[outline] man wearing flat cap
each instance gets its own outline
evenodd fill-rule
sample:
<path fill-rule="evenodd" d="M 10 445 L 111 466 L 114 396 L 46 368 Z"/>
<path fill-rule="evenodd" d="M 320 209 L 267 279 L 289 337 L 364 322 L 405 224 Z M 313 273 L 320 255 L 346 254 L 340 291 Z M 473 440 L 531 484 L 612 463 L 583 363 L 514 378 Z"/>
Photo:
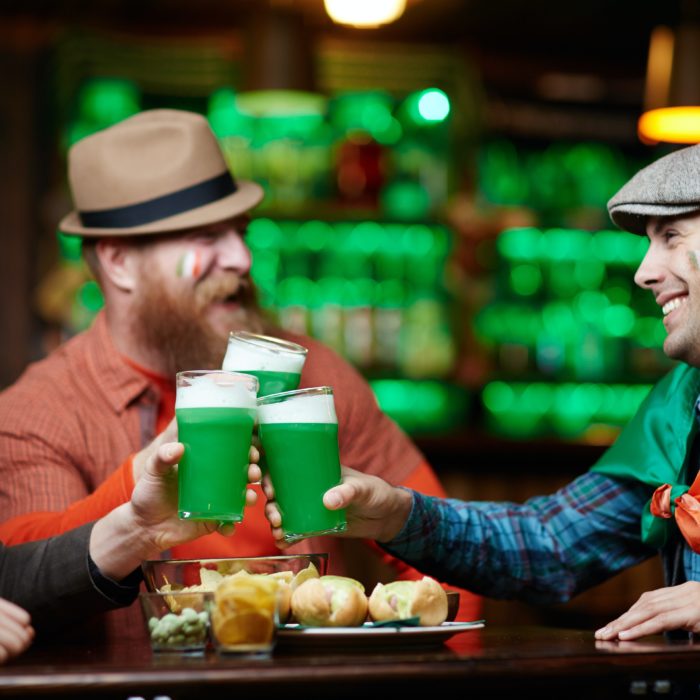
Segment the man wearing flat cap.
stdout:
<path fill-rule="evenodd" d="M 700 441 L 697 437 L 700 388 L 700 149 L 699 145 L 674 152 L 637 173 L 609 202 L 609 213 L 618 227 L 649 238 L 649 249 L 635 275 L 635 283 L 653 293 L 663 315 L 666 331 L 665 354 L 681 363 L 655 386 L 629 424 L 593 468 L 553 495 L 536 497 L 522 504 L 444 500 L 389 486 L 380 479 L 344 469 L 343 484 L 327 492 L 323 500 L 329 508 L 348 507 L 348 536 L 373 537 L 389 552 L 439 579 L 497 598 L 516 598 L 540 604 L 565 602 L 578 593 L 658 553 L 662 556 L 667 587 L 644 595 L 630 610 L 595 634 L 599 640 L 631 639 L 647 634 L 676 631 L 700 632 Z M 274 536 L 280 537 L 278 513 L 272 502 L 268 508 Z M 275 497 L 268 482 L 265 489 L 269 500 Z"/>
<path fill-rule="evenodd" d="M 85 257 L 103 291 L 105 305 L 90 328 L 32 366 L 0 398 L 0 540 L 9 545 L 51 536 L 95 519 L 128 500 L 149 456 L 164 442 L 176 439 L 174 416 L 175 374 L 179 370 L 221 368 L 229 333 L 239 328 L 283 337 L 309 348 L 300 387 L 333 385 L 338 419 L 341 462 L 427 493 L 445 495 L 436 477 L 413 443 L 380 410 L 368 385 L 350 365 L 317 341 L 273 328 L 259 308 L 250 276 L 251 256 L 244 239 L 250 211 L 261 201 L 264 192 L 257 184 L 234 179 L 204 116 L 179 110 L 149 110 L 79 141 L 69 151 L 69 178 L 75 209 L 59 223 L 61 232 L 81 237 Z M 264 516 L 264 499 L 257 500 L 231 538 L 215 533 L 169 551 L 172 558 L 197 558 L 279 554 Z M 331 571 L 348 574 L 338 541 L 316 537 L 294 546 L 297 552 L 328 551 Z M 393 567 L 395 577 L 415 578 L 419 574 L 370 543 L 371 550 Z M 478 597 L 464 592 L 464 615 L 478 615 Z M 121 637 L 142 627 L 138 619 L 115 624 Z"/>

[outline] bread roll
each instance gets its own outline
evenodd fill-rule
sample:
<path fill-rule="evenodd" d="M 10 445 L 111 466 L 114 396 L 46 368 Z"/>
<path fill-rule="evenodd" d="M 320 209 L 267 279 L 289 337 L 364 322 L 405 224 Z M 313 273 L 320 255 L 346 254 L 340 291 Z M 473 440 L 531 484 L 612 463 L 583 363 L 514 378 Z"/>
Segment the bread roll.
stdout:
<path fill-rule="evenodd" d="M 437 581 L 425 576 L 422 580 L 414 581 L 395 581 L 385 585 L 378 582 L 369 599 L 369 611 L 371 618 L 375 621 L 385 621 L 419 617 L 421 626 L 441 625 L 446 619 L 448 612 L 447 594 Z"/>
<path fill-rule="evenodd" d="M 345 577 L 328 575 L 303 581 L 292 593 L 291 608 L 294 618 L 301 624 L 309 626 L 359 626 L 366 620 L 368 604 L 363 585 L 358 581 Z"/>

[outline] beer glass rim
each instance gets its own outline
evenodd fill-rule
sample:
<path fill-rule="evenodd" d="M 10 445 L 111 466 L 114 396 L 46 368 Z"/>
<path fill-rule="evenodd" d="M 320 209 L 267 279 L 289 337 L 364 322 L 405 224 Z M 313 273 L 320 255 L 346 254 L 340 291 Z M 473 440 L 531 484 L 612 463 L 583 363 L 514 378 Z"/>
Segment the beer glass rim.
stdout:
<path fill-rule="evenodd" d="M 301 396 L 325 395 L 329 395 L 333 396 L 333 388 L 330 386 L 321 386 L 317 387 L 306 388 L 266 395 L 257 399 L 257 403 L 258 407 L 267 404 L 276 403 Z"/>
<path fill-rule="evenodd" d="M 244 331 L 231 331 L 229 335 L 229 344 L 233 338 L 252 345 L 257 349 L 267 352 L 276 353 L 285 353 L 304 356 L 308 354 L 308 349 L 296 343 L 272 336 Z"/>
<path fill-rule="evenodd" d="M 214 369 L 210 370 L 183 370 L 176 373 L 176 387 L 180 387 L 180 381 L 189 377 L 191 378 L 209 375 L 222 375 L 233 379 L 235 384 L 243 381 L 253 382 L 256 394 L 259 389 L 259 381 L 255 375 L 248 374 L 241 372 L 235 372 L 231 370 Z"/>

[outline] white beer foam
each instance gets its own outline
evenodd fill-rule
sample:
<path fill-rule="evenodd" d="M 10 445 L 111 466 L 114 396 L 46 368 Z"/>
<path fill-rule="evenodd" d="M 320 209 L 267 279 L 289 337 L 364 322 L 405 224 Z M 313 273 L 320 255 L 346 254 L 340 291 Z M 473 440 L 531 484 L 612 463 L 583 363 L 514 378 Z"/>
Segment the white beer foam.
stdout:
<path fill-rule="evenodd" d="M 232 337 L 229 341 L 222 367 L 225 370 L 241 372 L 262 370 L 295 373 L 301 373 L 304 364 L 305 356 L 300 353 L 288 353 L 271 343 L 266 343 L 262 346 L 258 347 L 262 340 L 255 340 L 256 347 Z"/>
<path fill-rule="evenodd" d="M 175 408 L 236 408 L 255 409 L 257 397 L 255 391 L 249 389 L 244 381 L 238 381 L 225 385 L 217 383 L 211 374 L 192 378 L 190 385 L 177 388 Z"/>
<path fill-rule="evenodd" d="M 277 403 L 258 405 L 258 420 L 259 424 L 282 423 L 337 423 L 337 419 L 332 395 L 327 394 L 323 395 L 308 395 Z"/>

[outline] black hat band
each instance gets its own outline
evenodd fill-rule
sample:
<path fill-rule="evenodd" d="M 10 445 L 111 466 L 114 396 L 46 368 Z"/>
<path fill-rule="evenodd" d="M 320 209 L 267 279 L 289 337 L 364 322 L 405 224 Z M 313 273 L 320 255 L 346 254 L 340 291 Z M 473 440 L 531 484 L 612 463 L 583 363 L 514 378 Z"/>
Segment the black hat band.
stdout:
<path fill-rule="evenodd" d="M 225 171 L 221 175 L 172 193 L 132 205 L 110 209 L 78 212 L 83 226 L 87 228 L 95 228 L 116 229 L 137 227 L 186 212 L 217 201 L 236 192 L 237 186 L 229 171 Z"/>

